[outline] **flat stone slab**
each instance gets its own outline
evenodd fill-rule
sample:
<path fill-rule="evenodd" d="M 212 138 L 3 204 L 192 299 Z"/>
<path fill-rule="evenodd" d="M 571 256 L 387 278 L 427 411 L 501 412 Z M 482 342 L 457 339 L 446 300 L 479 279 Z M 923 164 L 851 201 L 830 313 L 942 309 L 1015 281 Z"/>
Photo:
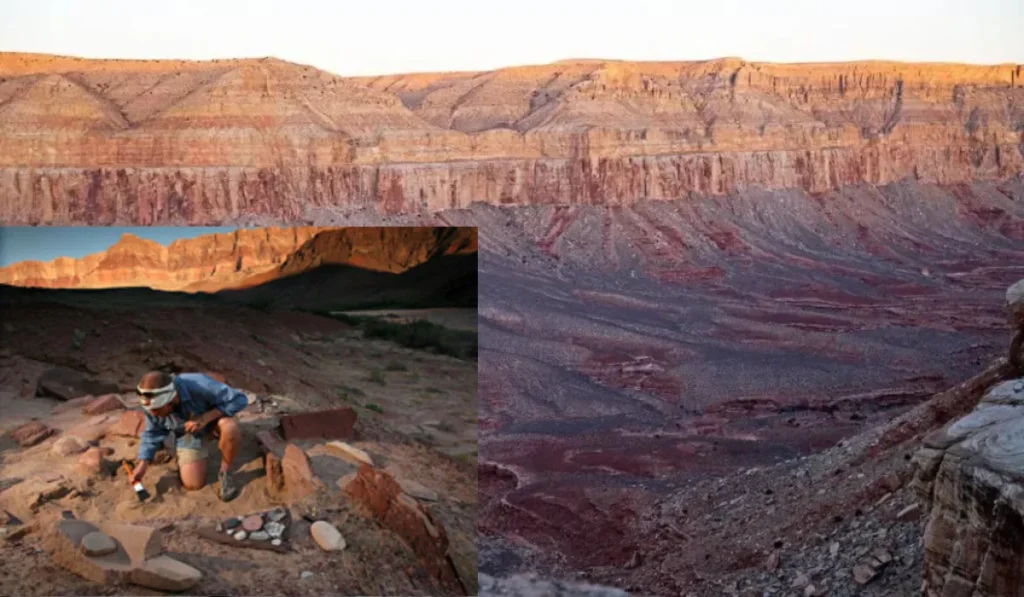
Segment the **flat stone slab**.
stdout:
<path fill-rule="evenodd" d="M 202 572 L 184 563 L 165 555 L 161 555 L 145 562 L 131 572 L 130 579 L 134 584 L 158 590 L 176 592 L 184 591 L 196 585 L 202 579 Z"/>
<path fill-rule="evenodd" d="M 91 378 L 84 373 L 63 367 L 56 367 L 47 370 L 39 379 L 37 384 L 36 395 L 57 398 L 63 400 L 70 400 L 86 395 L 97 396 L 119 392 L 119 387 L 115 384 L 99 381 Z"/>
<path fill-rule="evenodd" d="M 344 407 L 335 409 L 315 411 L 281 417 L 280 423 L 281 435 L 287 441 L 302 439 L 355 439 L 354 426 L 357 419 L 357 413 L 352 408 Z"/>
<path fill-rule="evenodd" d="M 90 532 L 82 538 L 81 547 L 83 553 L 88 556 L 105 556 L 116 552 L 118 548 L 118 544 L 109 536 L 101 532 Z"/>

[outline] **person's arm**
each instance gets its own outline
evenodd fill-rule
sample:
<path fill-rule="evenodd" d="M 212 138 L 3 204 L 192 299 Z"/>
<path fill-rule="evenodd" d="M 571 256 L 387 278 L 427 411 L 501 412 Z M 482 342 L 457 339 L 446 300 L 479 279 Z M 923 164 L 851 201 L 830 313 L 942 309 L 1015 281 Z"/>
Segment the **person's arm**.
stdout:
<path fill-rule="evenodd" d="M 153 460 L 154 456 L 168 434 L 168 429 L 155 425 L 152 416 L 146 415 L 146 425 L 140 437 L 138 455 L 138 459 L 142 462 L 147 463 Z"/>
<path fill-rule="evenodd" d="M 248 398 L 243 392 L 211 378 L 207 376 L 198 383 L 208 403 L 213 408 L 200 418 L 200 427 L 204 427 L 209 424 L 224 416 L 233 416 L 244 409 L 248 404 Z"/>

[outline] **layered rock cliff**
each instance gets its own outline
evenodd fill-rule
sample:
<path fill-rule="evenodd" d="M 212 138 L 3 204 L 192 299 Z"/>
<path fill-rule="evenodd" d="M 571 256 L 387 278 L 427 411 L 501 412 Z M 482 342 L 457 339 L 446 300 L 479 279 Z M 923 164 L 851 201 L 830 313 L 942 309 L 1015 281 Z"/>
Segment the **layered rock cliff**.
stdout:
<path fill-rule="evenodd" d="M 213 292 L 229 288 L 243 288 L 304 272 L 323 265 L 346 265 L 382 272 L 399 273 L 421 264 L 437 255 L 474 253 L 477 249 L 476 230 L 472 228 L 395 227 L 389 228 L 337 228 L 294 227 L 247 229 L 174 241 L 168 247 L 127 233 L 108 250 L 76 259 L 63 257 L 49 262 L 24 261 L 0 269 L 0 284 L 52 288 L 78 288 L 149 287 L 161 290 L 204 291 Z"/>
<path fill-rule="evenodd" d="M 1018 597 L 1024 594 L 1024 490 L 1021 480 L 1024 469 L 1024 377 L 1017 377 L 995 385 L 988 390 L 973 412 L 925 438 L 923 447 L 915 456 L 916 486 L 929 512 L 924 535 L 924 596 L 941 597 L 951 595 L 972 595 L 978 597 Z M 1024 283 L 1023 279 L 1007 292 L 1008 319 L 1015 330 L 1024 331 Z M 1018 341 L 1011 348 L 1011 354 L 1020 350 Z M 1009 362 L 1016 362 L 1018 355 L 1010 354 Z M 1017 376 L 1024 375 L 1018 367 Z"/>
<path fill-rule="evenodd" d="M 296 220 L 313 208 L 370 209 L 390 214 L 441 211 L 480 202 L 496 204 L 630 204 L 638 200 L 683 198 L 689 193 L 725 194 L 751 187 L 800 188 L 815 193 L 858 183 L 882 184 L 906 178 L 945 184 L 1005 177 L 1024 171 L 1024 68 L 1020 65 L 981 66 L 874 62 L 831 64 L 767 64 L 728 59 L 686 63 L 568 62 L 484 72 L 349 79 L 273 59 L 200 62 L 88 60 L 0 53 L 0 218 L 6 223 L 221 223 L 249 216 Z"/>

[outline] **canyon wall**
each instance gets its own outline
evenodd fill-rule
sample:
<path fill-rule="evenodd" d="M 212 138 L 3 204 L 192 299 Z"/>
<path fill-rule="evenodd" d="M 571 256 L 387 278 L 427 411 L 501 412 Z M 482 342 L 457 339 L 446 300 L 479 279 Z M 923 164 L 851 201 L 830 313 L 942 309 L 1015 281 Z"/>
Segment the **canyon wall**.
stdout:
<path fill-rule="evenodd" d="M 177 240 L 167 246 L 127 233 L 107 250 L 77 259 L 62 257 L 49 262 L 23 261 L 0 269 L 0 284 L 50 288 L 80 288 L 149 287 L 160 290 L 197 291 L 214 292 L 228 288 L 243 288 L 311 270 L 322 265 L 345 265 L 383 272 L 400 273 L 442 254 L 472 253 L 477 250 L 476 230 L 472 228 L 393 227 L 389 228 L 336 228 L 295 227 L 246 229 Z"/>
<path fill-rule="evenodd" d="M 202 62 L 89 60 L 22 54 L 0 54 L 0 219 L 6 224 L 207 224 L 232 222 L 249 216 L 303 221 L 310 208 L 367 209 L 387 214 L 436 212 L 481 202 L 495 204 L 630 204 L 642 199 L 678 199 L 693 193 L 718 196 L 749 188 L 797 188 L 816 193 L 860 183 L 883 184 L 908 178 L 939 184 L 1003 178 L 1024 172 L 1024 68 L 1012 64 L 988 66 L 872 62 L 832 64 L 759 64 L 733 58 L 689 63 L 574 61 L 477 73 L 424 74 L 344 79 L 313 68 L 271 59 Z"/>

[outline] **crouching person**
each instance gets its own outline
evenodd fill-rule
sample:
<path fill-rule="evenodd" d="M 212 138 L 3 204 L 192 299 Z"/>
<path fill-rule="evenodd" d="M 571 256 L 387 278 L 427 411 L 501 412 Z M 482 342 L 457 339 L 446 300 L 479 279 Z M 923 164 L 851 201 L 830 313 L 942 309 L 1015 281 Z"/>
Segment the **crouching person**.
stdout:
<path fill-rule="evenodd" d="M 153 370 L 142 377 L 137 389 L 140 401 L 145 410 L 146 424 L 141 436 L 138 458 L 140 462 L 135 468 L 131 483 L 142 479 L 155 455 L 168 435 L 173 433 L 181 482 L 187 490 L 199 490 L 205 485 L 210 444 L 216 442 L 221 454 L 218 494 L 221 500 L 229 501 L 236 496 L 238 490 L 230 474 L 231 468 L 238 453 L 241 441 L 240 428 L 234 416 L 248 405 L 248 398 L 244 393 L 201 373 L 186 373 L 173 375 Z"/>

